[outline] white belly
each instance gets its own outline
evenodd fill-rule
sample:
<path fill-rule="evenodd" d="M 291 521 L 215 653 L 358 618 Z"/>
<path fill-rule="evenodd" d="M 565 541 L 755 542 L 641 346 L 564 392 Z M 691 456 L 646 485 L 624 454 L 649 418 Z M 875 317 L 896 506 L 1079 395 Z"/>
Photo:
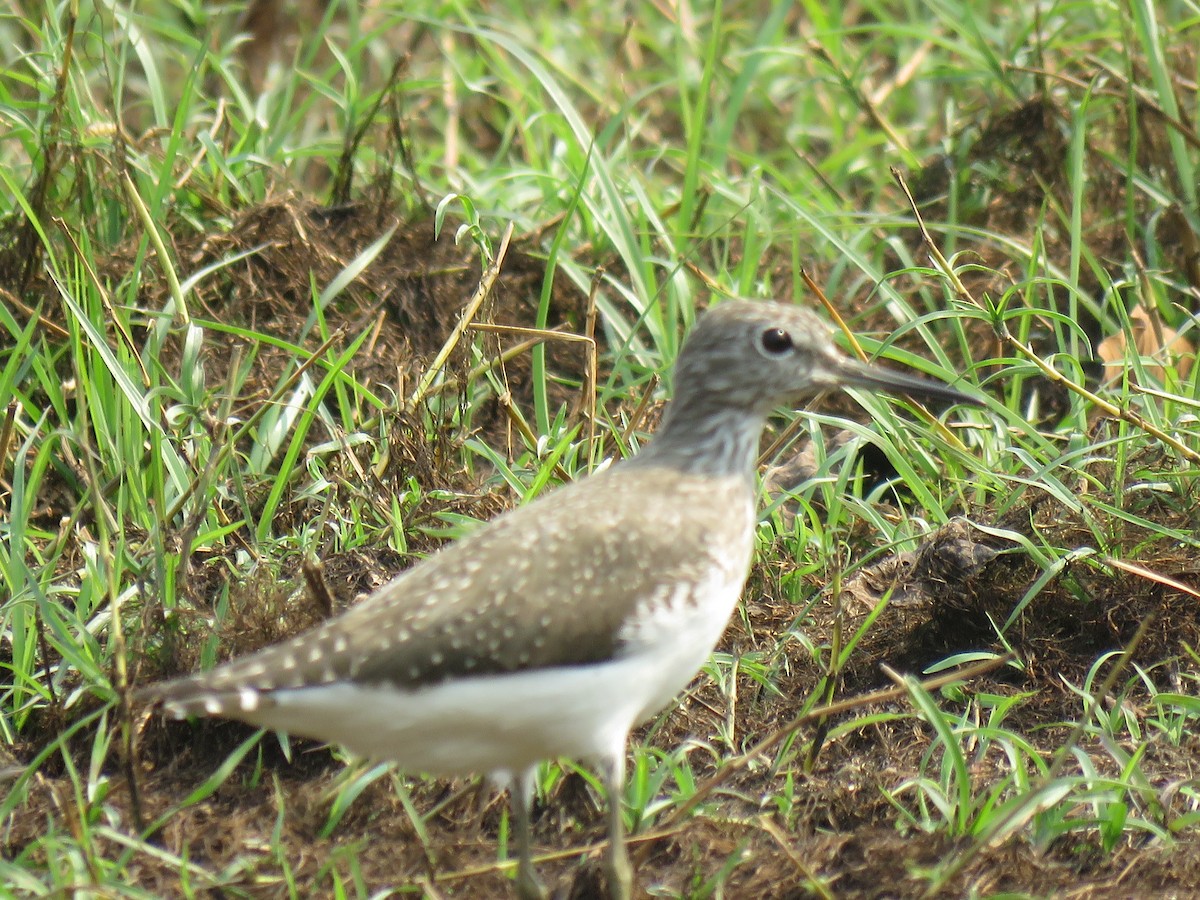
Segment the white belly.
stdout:
<path fill-rule="evenodd" d="M 243 720 L 300 735 L 341 744 L 358 756 L 398 762 L 403 769 L 440 775 L 523 771 L 542 760 L 560 757 L 586 758 L 621 754 L 630 729 L 668 704 L 694 677 L 723 633 L 744 581 L 744 568 L 735 576 L 720 574 L 696 592 L 674 591 L 622 630 L 626 650 L 614 660 L 594 664 L 521 671 L 510 674 L 466 677 L 410 690 L 345 682 L 275 691 L 254 709 L 238 713 Z"/>

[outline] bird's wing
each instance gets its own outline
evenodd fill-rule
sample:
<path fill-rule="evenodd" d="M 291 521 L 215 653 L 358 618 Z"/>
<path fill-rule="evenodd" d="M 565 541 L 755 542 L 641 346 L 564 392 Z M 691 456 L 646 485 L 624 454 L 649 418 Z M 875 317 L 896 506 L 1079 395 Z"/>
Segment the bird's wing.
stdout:
<path fill-rule="evenodd" d="M 413 567 L 344 614 L 292 638 L 199 675 L 151 686 L 144 694 L 181 713 L 199 713 L 214 706 L 213 697 L 350 681 L 417 687 L 453 677 L 600 662 L 620 653 L 621 626 L 639 605 L 665 599 L 662 585 L 678 586 L 723 558 L 721 539 L 732 516 L 739 521 L 753 514 L 753 499 L 742 479 L 696 481 L 666 470 L 617 469 L 580 481 L 506 514 Z"/>

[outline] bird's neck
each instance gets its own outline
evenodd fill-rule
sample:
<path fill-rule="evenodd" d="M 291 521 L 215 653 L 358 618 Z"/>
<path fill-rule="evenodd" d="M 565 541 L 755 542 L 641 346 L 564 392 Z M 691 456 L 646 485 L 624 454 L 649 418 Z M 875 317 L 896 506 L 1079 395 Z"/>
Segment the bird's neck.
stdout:
<path fill-rule="evenodd" d="M 678 396 L 668 405 L 662 423 L 651 442 L 630 462 L 645 466 L 663 466 L 687 473 L 713 477 L 742 476 L 751 484 L 753 480 L 760 439 L 766 416 L 759 410 L 717 405 L 703 396 L 686 396 Z"/>

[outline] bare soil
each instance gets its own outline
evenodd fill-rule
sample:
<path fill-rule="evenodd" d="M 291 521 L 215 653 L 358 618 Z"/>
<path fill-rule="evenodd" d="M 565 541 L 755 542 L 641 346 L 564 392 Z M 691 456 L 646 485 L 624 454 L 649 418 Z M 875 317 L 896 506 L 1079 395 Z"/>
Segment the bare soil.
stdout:
<path fill-rule="evenodd" d="M 933 734 L 910 716 L 824 740 L 807 773 L 802 765 L 815 732 L 802 731 L 784 770 L 764 758 L 727 779 L 699 815 L 660 834 L 652 825 L 633 836 L 640 882 L 687 895 L 725 869 L 728 897 L 801 897 L 820 882 L 836 897 L 908 897 L 922 894 L 926 872 L 974 844 L 907 826 L 883 794 L 919 772 Z M 910 674 L 953 653 L 1003 649 L 995 634 L 1042 572 L 1016 544 L 961 524 L 933 535 L 911 558 L 881 562 L 847 586 L 840 623 L 821 583 L 805 583 L 803 606 L 783 586 L 788 539 L 752 574 L 743 617 L 734 620 L 721 645 L 731 654 L 766 653 L 773 661 L 779 692 L 769 692 L 743 677 L 731 722 L 726 697 L 704 678 L 641 736 L 669 752 L 691 738 L 733 756 L 793 717 L 822 673 L 795 640 L 780 645 L 779 635 L 798 625 L 818 647 L 859 625 L 882 584 L 900 580 L 896 596 L 839 676 L 838 698 L 888 685 L 881 663 Z M 333 893 L 332 872 L 372 886 L 424 884 L 434 896 L 509 897 L 510 881 L 494 866 L 504 802 L 466 781 L 410 784 L 412 808 L 427 814 L 423 840 L 391 780 L 380 779 L 357 798 L 331 837 L 319 836 L 342 765 L 324 748 L 294 740 L 289 761 L 268 736 L 211 798 L 172 815 L 156 839 L 213 872 L 238 862 L 245 885 L 221 895 L 285 896 L 288 874 L 310 897 Z M 1032 693 L 1005 725 L 1030 737 L 1047 759 L 1062 746 L 1083 702 L 1067 685 L 1081 685 L 1100 655 L 1124 648 L 1148 621 L 1132 661 L 1166 675 L 1188 666 L 1185 648 L 1200 646 L 1196 599 L 1163 583 L 1084 559 L 1056 578 L 1026 606 L 1007 636 L 1023 667 L 1003 669 L 971 686 L 997 694 Z M 325 284 L 401 217 L 395 205 L 375 198 L 330 209 L 290 195 L 242 212 L 227 226 L 182 242 L 175 253 L 195 269 L 239 251 L 254 251 L 204 286 L 196 317 L 255 329 L 315 349 L 320 336 L 304 332 L 311 284 Z M 474 248 L 433 238 L 431 221 L 403 221 L 382 254 L 328 312 L 328 332 L 371 333 L 351 367 L 357 379 L 403 397 L 442 346 L 481 274 Z M 1075 897 L 1185 896 L 1200 894 L 1200 844 L 1185 834 L 1172 849 L 1128 838 L 1111 854 L 1092 839 L 1072 837 L 1037 848 L 1021 835 L 975 853 L 945 888 L 945 897 L 1010 892 Z M 1047 193 L 1064 190 L 1060 112 L 1038 99 L 961 137 L 962 158 L 937 160 L 911 179 L 918 199 L 942 194 L 948 177 L 980 196 L 977 225 L 1008 234 L 1025 235 Z M 1104 553 L 1196 587 L 1200 579 L 1194 552 L 1133 529 L 1121 518 L 1086 522 L 1044 493 L 1029 491 L 998 510 L 961 510 L 966 520 L 1063 548 L 1091 546 L 1105 534 Z M 140 714 L 135 766 L 143 817 L 148 822 L 178 804 L 219 766 L 250 730 L 229 722 L 171 723 Z M 569 774 L 537 805 L 535 823 L 541 873 L 562 897 L 596 896 L 595 851 L 604 835 L 601 807 L 580 775 Z M 408 478 L 452 492 L 457 510 L 490 517 L 512 502 L 510 496 L 486 492 L 454 462 L 461 433 L 398 414 L 392 426 L 394 452 L 377 490 L 399 490 Z M 141 633 L 132 636 L 135 678 L 147 680 L 196 666 L 205 616 L 229 576 L 227 560 L 196 554 L 180 600 L 198 612 L 167 627 L 148 605 Z M 221 636 L 221 655 L 240 653 L 311 625 L 327 612 L 294 585 L 234 578 L 232 614 Z M 532 327 L 545 268 L 535 251 L 515 245 L 480 320 L 503 325 Z M 221 366 L 240 352 L 253 358 L 253 371 L 237 395 L 237 413 L 247 415 L 271 392 L 284 351 L 214 332 L 205 365 L 213 384 L 231 377 Z M 340 605 L 384 582 L 411 561 L 381 548 L 324 559 L 324 580 Z M 74 803 L 69 782 L 48 763 L 17 825 L 3 835 L 3 853 L 13 855 Z M 1195 779 L 1200 738 L 1188 737 L 1181 747 L 1147 734 L 1158 802 L 1168 808 L 1182 801 L 1172 787 Z M 1152 521 L 1194 532 L 1197 503 L 1150 490 L 1136 500 L 1108 498 Z M 166 898 L 182 891 L 174 868 L 141 854 L 129 869 L 139 886 Z M 565 403 L 584 374 L 577 344 L 550 344 L 550 363 Z M 566 289 L 555 294 L 549 326 L 584 331 L 587 299 Z M 14 754 L 26 762 L 64 722 L 49 713 L 21 737 Z M 1181 478 L 1170 457 L 1149 452 L 1125 465 L 1149 481 Z M 473 417 L 490 441 L 507 441 L 510 418 L 494 399 Z M 529 408 L 529 366 L 519 357 L 504 368 L 516 408 Z M 698 747 L 688 757 L 699 780 L 718 771 L 713 755 Z M 1111 462 L 1098 461 L 1081 491 L 1112 483 Z M 319 512 L 299 499 L 281 507 L 297 523 Z M 166 287 L 149 280 L 143 287 L 146 306 L 160 304 Z M 119 776 L 110 802 L 130 812 L 128 786 Z M 986 784 L 1000 761 L 984 759 L 972 776 Z M 1116 424 L 1097 418 L 1093 440 L 1111 433 Z M 449 370 L 464 375 L 471 361 L 458 355 Z M 1145 701 L 1135 689 L 1122 695 L 1124 704 Z M 795 802 L 784 810 L 774 800 L 790 791 Z M 45 521 L 55 522 L 63 510 L 46 508 Z M 985 264 L 1004 268 L 999 249 Z M 118 253 L 113 271 L 130 261 Z"/>

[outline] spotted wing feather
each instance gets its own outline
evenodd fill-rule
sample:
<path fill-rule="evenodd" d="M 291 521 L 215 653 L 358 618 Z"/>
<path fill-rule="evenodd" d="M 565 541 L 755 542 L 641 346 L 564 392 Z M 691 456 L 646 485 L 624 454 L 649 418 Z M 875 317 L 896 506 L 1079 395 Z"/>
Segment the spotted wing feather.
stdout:
<path fill-rule="evenodd" d="M 541 500 L 511 512 L 405 572 L 348 612 L 289 640 L 195 676 L 153 686 L 144 694 L 174 714 L 235 714 L 271 703 L 271 691 L 348 681 L 415 688 L 454 677 L 600 662 L 622 652 L 622 626 L 640 604 L 659 602 L 662 584 L 676 586 L 705 579 L 715 567 L 742 568 L 749 551 L 730 550 L 738 534 L 748 537 L 753 498 L 744 479 L 697 479 L 665 470 L 619 467 L 559 490 Z"/>

